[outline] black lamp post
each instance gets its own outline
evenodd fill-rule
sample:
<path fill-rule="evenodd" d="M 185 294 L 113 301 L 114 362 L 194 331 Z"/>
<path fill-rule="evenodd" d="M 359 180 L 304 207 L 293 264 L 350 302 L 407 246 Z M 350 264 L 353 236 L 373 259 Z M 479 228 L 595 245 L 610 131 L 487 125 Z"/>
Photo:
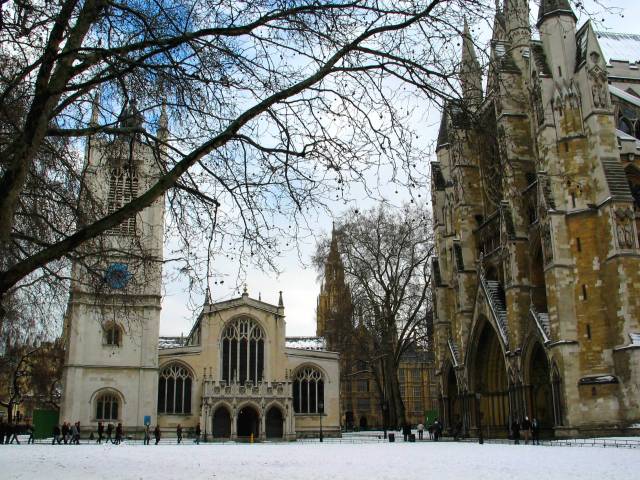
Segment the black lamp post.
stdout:
<path fill-rule="evenodd" d="M 484 442 L 483 438 L 482 421 L 482 413 L 480 405 L 481 401 L 481 393 L 477 392 L 475 395 L 477 402 L 477 416 L 478 420 L 479 440 L 479 444 L 483 444 Z"/>
<path fill-rule="evenodd" d="M 322 401 L 321 400 L 318 404 L 318 408 L 320 417 L 320 424 L 319 441 L 322 442 L 323 442 L 323 438 L 322 421 L 323 411 L 324 405 Z"/>
<path fill-rule="evenodd" d="M 382 404 L 383 418 L 383 427 L 384 439 L 387 439 L 387 422 L 388 424 L 387 417 L 387 406 L 386 399 L 384 399 Z"/>

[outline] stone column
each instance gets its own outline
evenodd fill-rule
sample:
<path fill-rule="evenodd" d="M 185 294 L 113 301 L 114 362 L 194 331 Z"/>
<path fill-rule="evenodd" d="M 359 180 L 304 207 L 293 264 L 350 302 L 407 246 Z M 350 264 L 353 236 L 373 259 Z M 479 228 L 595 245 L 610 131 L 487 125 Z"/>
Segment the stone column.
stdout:
<path fill-rule="evenodd" d="M 231 413 L 231 440 L 237 440 L 237 420 L 238 412 L 237 408 L 234 407 Z"/>

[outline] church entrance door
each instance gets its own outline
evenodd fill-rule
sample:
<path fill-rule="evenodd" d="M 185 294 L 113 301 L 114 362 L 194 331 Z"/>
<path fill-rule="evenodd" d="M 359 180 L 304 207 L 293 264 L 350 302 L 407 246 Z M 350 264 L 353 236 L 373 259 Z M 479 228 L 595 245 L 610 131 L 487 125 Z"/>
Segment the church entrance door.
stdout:
<path fill-rule="evenodd" d="M 237 419 L 237 436 L 240 438 L 248 438 L 253 434 L 254 439 L 257 439 L 259 435 L 259 415 L 253 407 L 245 406 L 239 411 Z"/>
<path fill-rule="evenodd" d="M 231 417 L 228 410 L 223 407 L 219 407 L 215 412 L 213 418 L 212 430 L 214 438 L 230 438 L 231 434 Z"/>
<path fill-rule="evenodd" d="M 283 417 L 282 413 L 280 409 L 276 407 L 271 407 L 268 411 L 266 415 L 266 437 L 269 439 L 282 439 L 283 435 Z"/>

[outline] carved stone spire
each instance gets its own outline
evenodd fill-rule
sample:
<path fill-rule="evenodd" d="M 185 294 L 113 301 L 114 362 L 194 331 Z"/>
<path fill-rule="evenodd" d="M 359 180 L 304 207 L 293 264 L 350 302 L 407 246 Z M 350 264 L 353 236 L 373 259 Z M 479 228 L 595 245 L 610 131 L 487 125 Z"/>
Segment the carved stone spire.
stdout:
<path fill-rule="evenodd" d="M 163 100 L 158 124 L 157 137 L 163 142 L 167 142 L 169 134 L 167 109 L 165 100 Z"/>
<path fill-rule="evenodd" d="M 482 70 L 478 61 L 468 24 L 466 18 L 464 20 L 464 30 L 462 36 L 462 57 L 460 75 L 460 79 L 462 86 L 464 100 L 471 105 L 478 105 L 482 99 Z"/>
<path fill-rule="evenodd" d="M 553 16 L 564 15 L 571 16 L 577 22 L 577 18 L 570 4 L 569 0 L 541 0 L 538 12 L 537 26 L 539 27 L 545 20 Z"/>

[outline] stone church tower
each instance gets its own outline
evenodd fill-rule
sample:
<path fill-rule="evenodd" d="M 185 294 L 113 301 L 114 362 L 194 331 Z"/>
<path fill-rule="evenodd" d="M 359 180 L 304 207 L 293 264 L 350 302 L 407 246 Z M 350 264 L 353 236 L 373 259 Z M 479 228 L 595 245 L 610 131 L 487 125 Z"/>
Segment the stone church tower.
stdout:
<path fill-rule="evenodd" d="M 576 17 L 567 0 L 542 0 L 538 15 L 539 40 L 532 40 L 529 22 L 529 0 L 507 0 L 496 12 L 486 90 L 482 90 L 482 73 L 469 32 L 465 25 L 460 73 L 464 99 L 446 105 L 437 144 L 437 162 L 432 163 L 432 201 L 436 227 L 437 258 L 433 262 L 436 314 L 434 322 L 437 366 L 440 379 L 440 414 L 447 427 L 461 420 L 467 433 L 477 434 L 479 427 L 489 436 L 508 436 L 510 424 L 527 416 L 538 418 L 546 435 L 569 436 L 597 433 L 621 433 L 640 420 L 640 254 L 638 247 L 639 197 L 631 194 L 637 191 L 640 145 L 630 121 L 640 110 L 640 77 L 636 66 L 609 76 L 615 62 L 606 57 L 590 22 L 577 29 Z M 640 36 L 625 36 L 639 45 Z M 627 112 L 626 124 L 620 123 L 621 113 Z"/>
<path fill-rule="evenodd" d="M 146 417 L 153 425 L 156 421 L 158 378 L 158 344 L 161 301 L 161 263 L 163 255 L 164 196 L 149 207 L 127 219 L 86 247 L 87 255 L 83 262 L 73 264 L 71 293 L 65 323 L 66 356 L 64 370 L 61 421 L 80 421 L 82 426 L 122 422 L 126 429 L 141 426 Z M 162 165 L 162 149 L 143 144 L 137 134 L 122 134 L 113 137 L 95 136 L 88 140 L 86 150 L 86 165 L 81 202 L 84 218 L 96 218 L 114 211 L 149 188 L 160 174 Z M 144 119 L 132 104 L 123 114 L 119 126 L 140 128 Z M 168 135 L 166 111 L 163 107 L 158 137 L 166 139 Z M 97 123 L 97 100 L 91 122 Z"/>

